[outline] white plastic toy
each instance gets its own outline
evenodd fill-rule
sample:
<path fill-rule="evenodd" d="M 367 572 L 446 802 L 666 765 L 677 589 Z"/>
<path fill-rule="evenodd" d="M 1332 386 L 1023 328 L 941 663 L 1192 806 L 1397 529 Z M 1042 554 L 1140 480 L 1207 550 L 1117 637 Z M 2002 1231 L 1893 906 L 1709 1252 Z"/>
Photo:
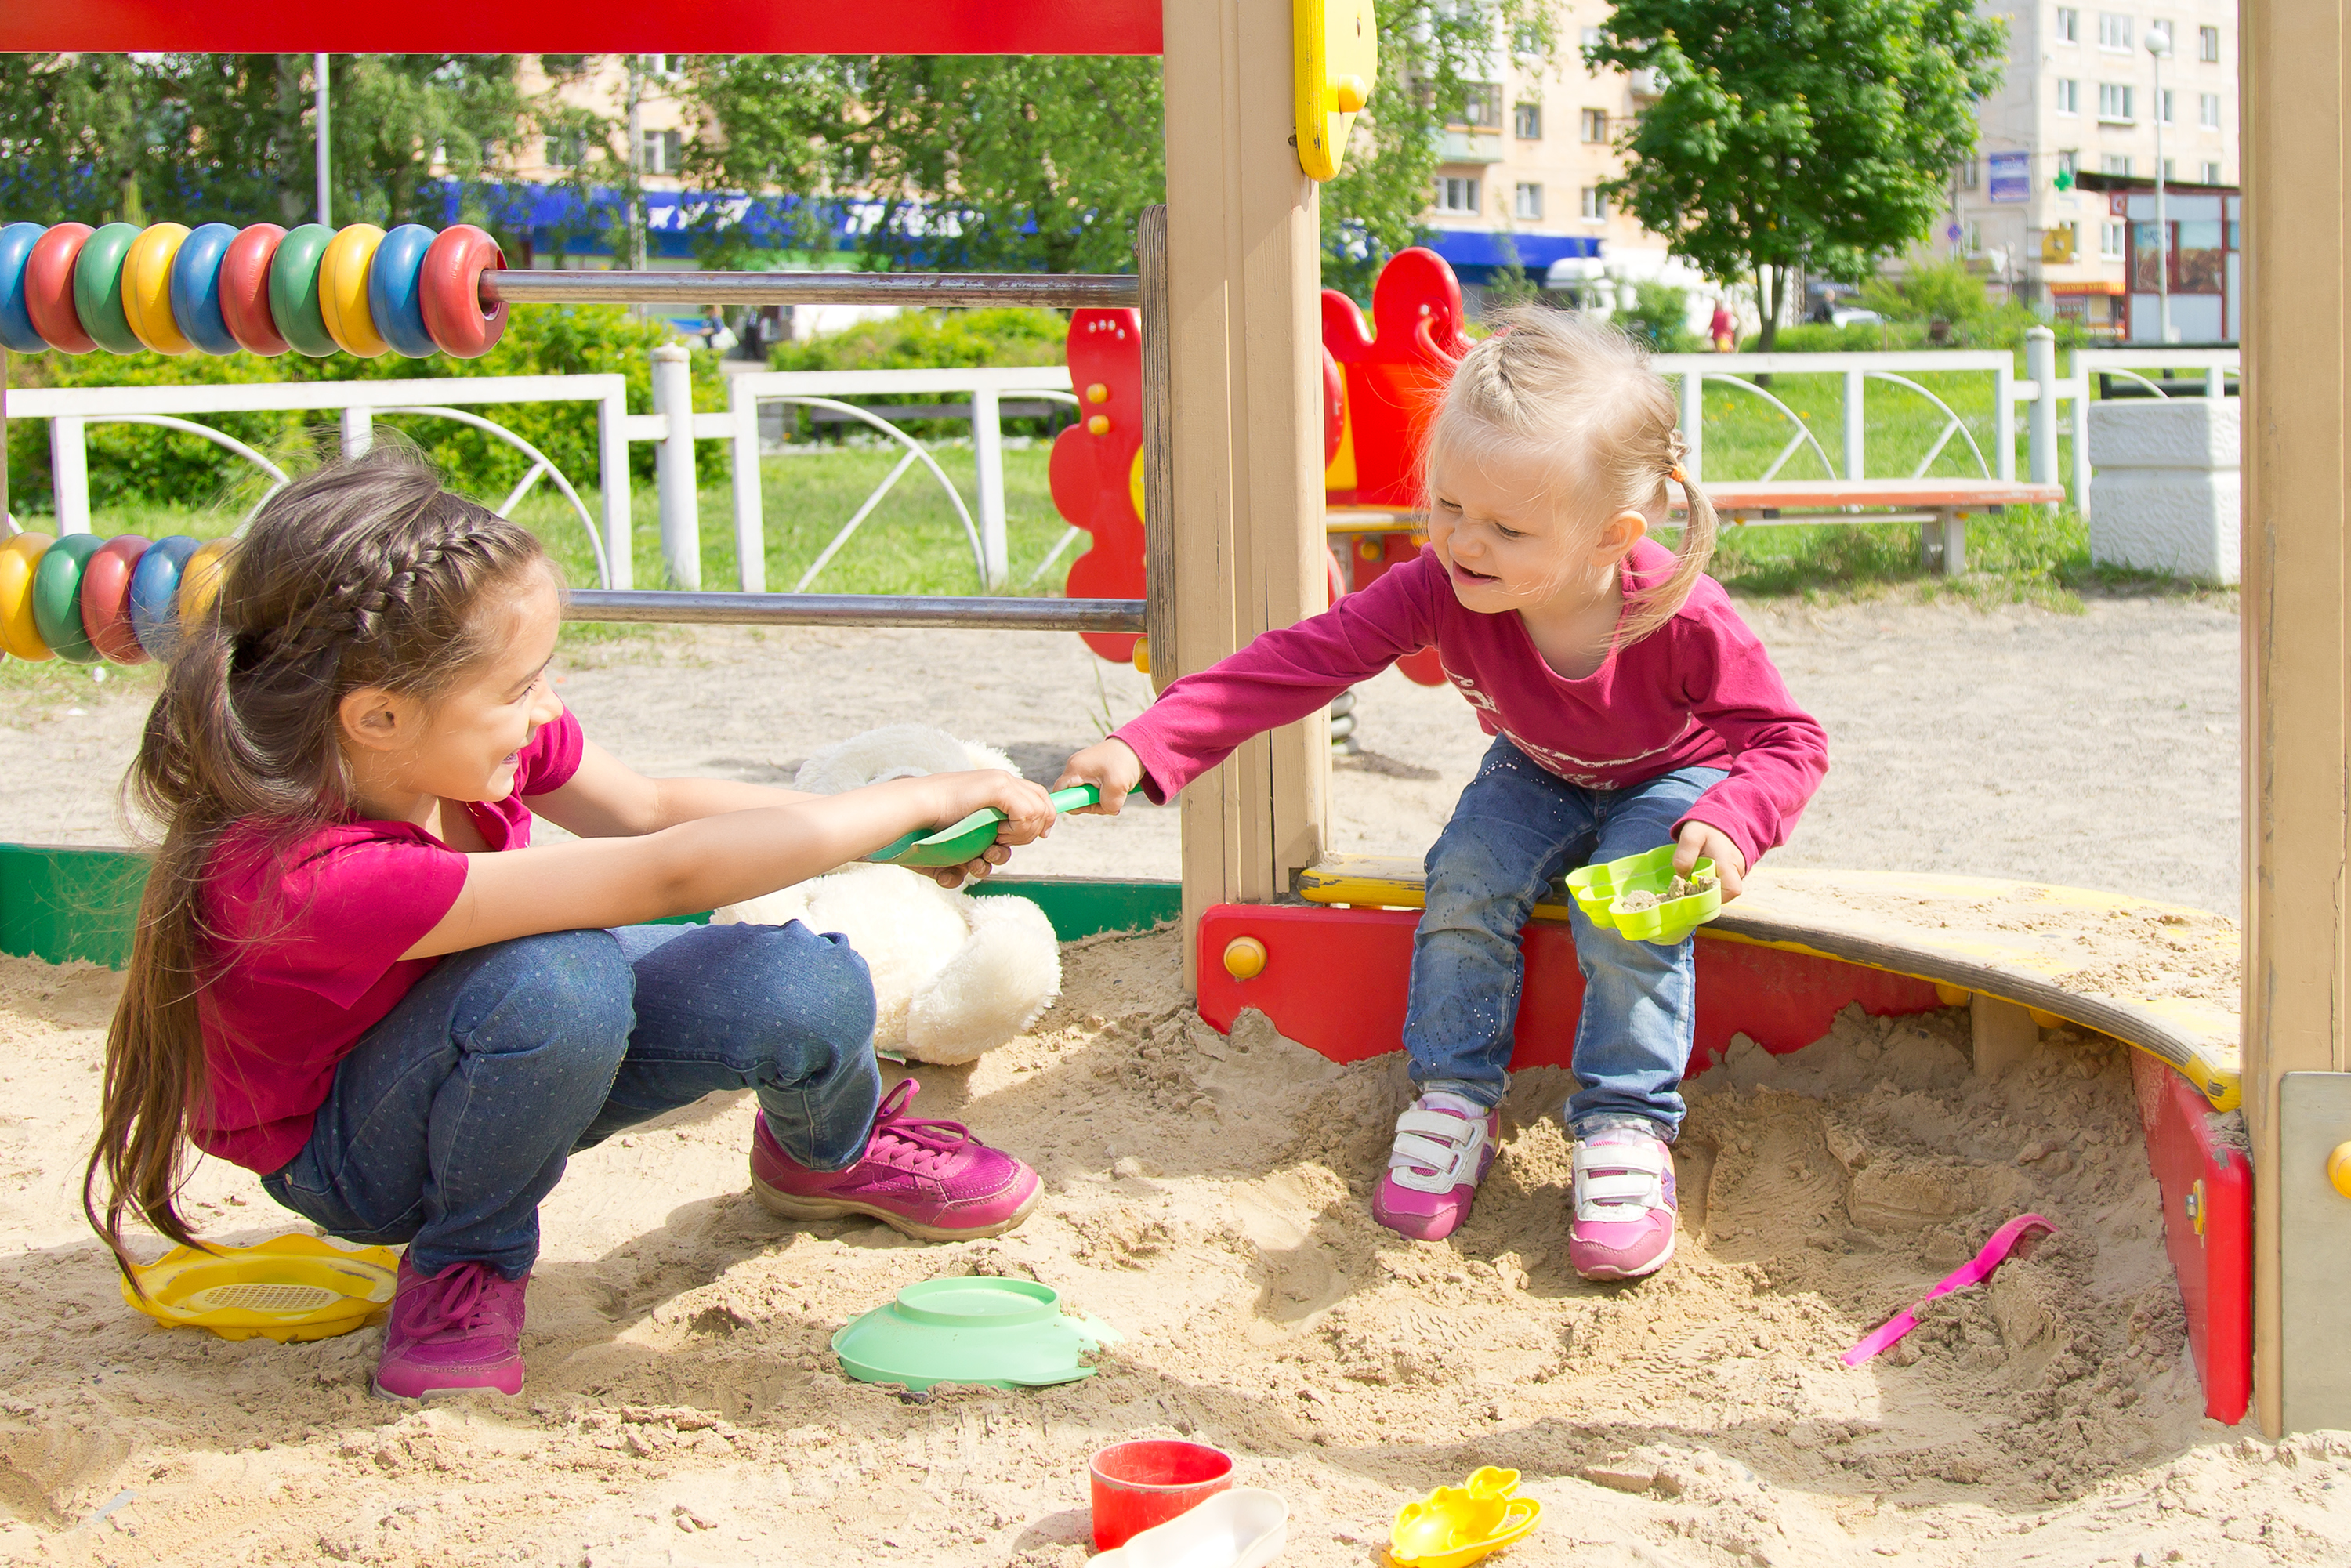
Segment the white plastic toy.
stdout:
<path fill-rule="evenodd" d="M 798 918 L 817 931 L 841 933 L 869 966 L 877 999 L 876 1050 L 916 1061 L 944 1065 L 963 1064 L 1018 1036 L 1059 994 L 1061 977 L 1058 940 L 1041 908 L 1028 899 L 1005 894 L 976 899 L 941 887 L 925 875 L 895 866 L 854 865 L 798 885 L 716 910 L 713 922 L 780 925 Z M 793 788 L 828 795 L 893 779 L 990 767 L 1018 772 L 1002 752 L 960 741 L 931 727 L 908 724 L 871 731 L 818 753 L 799 768 Z"/>

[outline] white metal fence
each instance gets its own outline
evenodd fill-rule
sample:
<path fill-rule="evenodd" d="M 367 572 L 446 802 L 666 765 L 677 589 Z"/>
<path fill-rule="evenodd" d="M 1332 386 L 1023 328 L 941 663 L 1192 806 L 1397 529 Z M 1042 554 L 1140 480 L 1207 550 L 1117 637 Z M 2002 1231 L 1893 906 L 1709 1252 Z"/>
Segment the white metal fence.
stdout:
<path fill-rule="evenodd" d="M 89 530 L 86 426 L 109 422 L 146 423 L 193 434 L 245 458 L 277 484 L 286 477 L 262 453 L 185 416 L 292 410 L 339 413 L 346 451 L 363 449 L 372 419 L 391 413 L 459 421 L 505 441 L 531 461 L 525 477 L 498 508 L 506 514 L 544 476 L 569 500 L 594 544 L 602 586 L 632 588 L 628 443 L 654 442 L 662 552 L 672 586 L 698 590 L 702 578 L 695 443 L 710 439 L 730 443 L 737 585 L 748 592 L 767 590 L 758 412 L 763 402 L 831 409 L 869 426 L 902 455 L 793 586 L 805 591 L 917 463 L 946 493 L 963 527 L 984 592 L 1009 586 L 1000 403 L 1008 393 L 1076 403 L 1066 367 L 751 373 L 729 378 L 729 408 L 718 413 L 693 413 L 689 356 L 678 347 L 653 350 L 653 414 L 629 415 L 620 374 L 370 382 L 19 390 L 9 396 L 10 414 L 51 421 L 54 498 L 60 532 Z M 1834 477 L 1866 478 L 1866 383 L 1892 385 L 1940 411 L 1939 434 L 1906 463 L 1909 476 L 1923 475 L 1958 441 L 1985 477 L 2015 478 L 2015 408 L 2027 405 L 2029 477 L 2059 478 L 2059 402 L 2071 401 L 2075 415 L 2071 480 L 2075 505 L 2087 515 L 2090 468 L 2080 421 L 2100 375 L 2126 378 L 2164 396 L 2187 390 L 2219 397 L 2240 366 L 2235 350 L 2133 349 L 2075 350 L 2069 376 L 2058 377 L 2053 336 L 2038 328 L 2030 334 L 2022 378 L 2006 350 L 1660 356 L 1656 368 L 1678 381 L 1690 477 L 1702 478 L 1707 456 L 1706 389 L 1728 388 L 1777 410 L 1791 431 L 1761 479 L 1771 479 L 1808 446 Z M 535 445 L 468 408 L 549 402 L 593 402 L 598 407 L 601 528 L 571 483 Z M 850 404 L 847 398 L 946 392 L 967 400 L 973 433 L 975 510 L 931 450 L 889 419 L 890 408 Z M 1840 377 L 1844 385 L 1836 457 L 1793 408 L 1751 378 L 1762 374 Z M 1919 375 L 1983 373 L 1994 381 L 1990 451 L 1949 402 L 1919 382 Z M 2193 383 L 2158 378 L 2165 370 L 2202 372 Z"/>

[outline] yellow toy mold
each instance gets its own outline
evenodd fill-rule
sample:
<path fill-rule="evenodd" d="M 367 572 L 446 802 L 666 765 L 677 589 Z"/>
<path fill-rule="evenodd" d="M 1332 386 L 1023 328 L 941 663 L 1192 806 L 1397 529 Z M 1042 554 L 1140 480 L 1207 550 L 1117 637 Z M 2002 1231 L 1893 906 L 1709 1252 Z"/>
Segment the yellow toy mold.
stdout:
<path fill-rule="evenodd" d="M 1399 1511 L 1392 1528 L 1390 1559 L 1395 1568 L 1462 1568 L 1521 1539 L 1537 1526 L 1542 1509 L 1537 1499 L 1511 1496 L 1520 1477 L 1514 1470 L 1489 1467 L 1474 1471 L 1463 1487 L 1441 1487 Z"/>

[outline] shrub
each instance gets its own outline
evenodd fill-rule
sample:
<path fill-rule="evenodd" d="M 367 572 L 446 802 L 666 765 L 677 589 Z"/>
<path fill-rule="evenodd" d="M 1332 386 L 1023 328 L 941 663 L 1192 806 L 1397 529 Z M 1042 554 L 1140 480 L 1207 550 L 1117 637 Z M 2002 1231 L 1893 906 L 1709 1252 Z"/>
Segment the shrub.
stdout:
<path fill-rule="evenodd" d="M 626 378 L 631 412 L 651 412 L 649 350 L 675 338 L 666 322 L 634 315 L 620 306 L 517 306 L 501 342 L 481 360 L 430 359 L 279 356 L 42 355 L 11 359 L 13 381 L 23 386 L 162 386 L 396 380 L 456 380 L 489 376 L 619 372 Z M 91 505 L 102 508 L 138 503 L 202 505 L 251 489 L 256 472 L 243 459 L 197 436 L 147 426 L 98 423 L 86 429 Z M 492 435 L 448 420 L 411 416 L 382 420 L 407 432 L 465 491 L 496 501 L 523 476 L 529 461 Z M 596 408 L 584 403 L 537 403 L 488 408 L 478 411 L 537 446 L 582 491 L 596 487 L 599 471 Z M 279 462 L 336 448 L 330 416 L 290 411 L 196 417 Z M 18 418 L 9 422 L 11 505 L 21 515 L 51 509 L 51 474 L 47 421 Z M 694 354 L 695 407 L 705 412 L 725 406 L 716 356 L 696 350 Z M 723 477 L 727 461 L 723 443 L 701 443 L 697 465 L 705 479 Z M 637 479 L 651 479 L 654 457 L 652 444 L 632 444 L 630 464 Z"/>
<path fill-rule="evenodd" d="M 1063 364 L 1069 320 L 1061 311 L 1040 308 L 994 308 L 909 310 L 806 340 L 778 343 L 769 350 L 769 366 L 780 371 L 835 371 L 858 370 L 1044 366 Z M 968 427 L 959 421 L 911 421 L 903 427 L 918 436 L 966 435 Z M 948 393 L 914 393 L 851 400 L 878 408 L 893 403 L 937 402 Z M 1008 434 L 1043 434 L 1052 421 L 1007 419 L 1002 425 Z"/>
<path fill-rule="evenodd" d="M 1617 304 L 1611 319 L 1656 354 L 1693 352 L 1701 345 L 1687 328 L 1687 290 L 1652 278 L 1629 284 L 1621 278 L 1617 284 Z"/>

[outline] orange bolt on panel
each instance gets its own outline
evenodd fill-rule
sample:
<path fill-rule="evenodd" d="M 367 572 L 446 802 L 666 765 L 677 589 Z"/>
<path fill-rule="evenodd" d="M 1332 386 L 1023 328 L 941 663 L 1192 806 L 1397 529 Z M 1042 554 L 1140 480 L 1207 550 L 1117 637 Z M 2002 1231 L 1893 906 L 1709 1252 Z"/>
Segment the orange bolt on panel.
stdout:
<path fill-rule="evenodd" d="M 1244 936 L 1231 939 L 1223 951 L 1223 963 L 1226 969 L 1235 979 L 1247 981 L 1264 972 L 1268 958 L 1267 951 L 1262 942 L 1256 937 Z"/>
<path fill-rule="evenodd" d="M 1090 402 L 1100 403 L 1109 401 L 1111 394 L 1111 391 L 1107 384 L 1097 382 L 1089 385 L 1086 390 L 1086 398 Z"/>
<path fill-rule="evenodd" d="M 1101 436 L 1108 434 L 1112 428 L 1112 423 L 1106 415 L 1097 414 L 1088 419 L 1086 427 L 1089 433 L 1094 435 Z"/>

